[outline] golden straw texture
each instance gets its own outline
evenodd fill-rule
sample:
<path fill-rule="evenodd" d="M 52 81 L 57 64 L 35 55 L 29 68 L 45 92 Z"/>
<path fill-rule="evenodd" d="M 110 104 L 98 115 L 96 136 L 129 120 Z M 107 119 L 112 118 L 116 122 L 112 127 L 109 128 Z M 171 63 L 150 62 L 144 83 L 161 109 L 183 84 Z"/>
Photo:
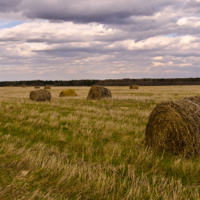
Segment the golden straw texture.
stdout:
<path fill-rule="evenodd" d="M 77 96 L 76 92 L 72 89 L 67 89 L 69 90 L 61 91 L 59 95 L 60 97 L 71 96 Z"/>
<path fill-rule="evenodd" d="M 98 99 L 107 98 L 111 98 L 112 96 L 110 90 L 101 86 L 95 85 L 93 85 L 90 90 L 88 94 L 87 99 Z"/>
<path fill-rule="evenodd" d="M 46 89 L 51 89 L 50 85 L 47 85 L 43 88 Z"/>
<path fill-rule="evenodd" d="M 51 99 L 51 93 L 47 90 L 41 89 L 43 90 L 38 90 L 30 92 L 30 99 L 36 101 L 50 101 Z"/>
<path fill-rule="evenodd" d="M 174 101 L 166 102 L 157 105 L 150 115 L 149 118 L 148 124 L 147 124 L 145 137 L 146 145 L 156 150 L 164 150 L 172 152 L 176 154 L 184 154 L 188 156 L 191 155 L 196 155 L 200 153 L 200 99 L 199 95 L 194 97 L 189 97 L 178 101 Z"/>
<path fill-rule="evenodd" d="M 139 89 L 139 86 L 137 85 L 130 85 L 130 89 Z"/>

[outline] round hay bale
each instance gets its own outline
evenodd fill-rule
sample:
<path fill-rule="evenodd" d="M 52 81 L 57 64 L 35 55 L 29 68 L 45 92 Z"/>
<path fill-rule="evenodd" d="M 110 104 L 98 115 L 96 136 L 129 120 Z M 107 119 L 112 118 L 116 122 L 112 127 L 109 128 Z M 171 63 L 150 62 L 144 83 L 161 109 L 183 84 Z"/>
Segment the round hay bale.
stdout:
<path fill-rule="evenodd" d="M 73 96 L 77 96 L 76 92 L 72 89 L 67 89 L 69 90 L 61 91 L 59 95 L 60 97 Z"/>
<path fill-rule="evenodd" d="M 13 87 L 13 85 L 11 85 L 8 87 Z"/>
<path fill-rule="evenodd" d="M 39 89 L 41 87 L 39 86 L 35 86 L 35 89 Z"/>
<path fill-rule="evenodd" d="M 163 151 L 163 150 L 175 153 L 176 154 L 183 154 L 188 156 L 200 154 L 200 96 L 195 97 L 189 97 L 178 101 L 174 101 L 164 102 L 157 105 L 154 110 L 150 114 L 148 123 L 146 128 L 145 139 L 146 145 L 154 149 L 154 150 Z"/>
<path fill-rule="evenodd" d="M 87 99 L 98 99 L 107 98 L 111 98 L 112 96 L 110 90 L 101 86 L 95 85 L 93 85 L 90 90 L 88 94 Z"/>
<path fill-rule="evenodd" d="M 26 85 L 22 85 L 22 88 L 26 88 Z"/>
<path fill-rule="evenodd" d="M 50 85 L 47 85 L 43 88 L 46 89 L 51 89 Z"/>
<path fill-rule="evenodd" d="M 130 89 L 139 89 L 139 86 L 137 85 L 130 85 Z"/>
<path fill-rule="evenodd" d="M 41 90 L 31 91 L 30 94 L 30 99 L 36 101 L 50 101 L 51 99 L 51 93 L 47 90 L 43 89 Z"/>

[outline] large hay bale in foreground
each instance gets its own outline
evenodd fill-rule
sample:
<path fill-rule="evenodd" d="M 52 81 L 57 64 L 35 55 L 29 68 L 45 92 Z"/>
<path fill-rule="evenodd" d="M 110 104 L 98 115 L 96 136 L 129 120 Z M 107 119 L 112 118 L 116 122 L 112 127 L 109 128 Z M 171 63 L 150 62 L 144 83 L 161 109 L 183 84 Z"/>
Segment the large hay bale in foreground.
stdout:
<path fill-rule="evenodd" d="M 41 87 L 39 86 L 35 86 L 35 89 L 39 89 Z"/>
<path fill-rule="evenodd" d="M 130 89 L 139 89 L 139 86 L 137 85 L 130 85 Z"/>
<path fill-rule="evenodd" d="M 41 90 L 31 91 L 30 94 L 30 99 L 36 101 L 50 101 L 51 99 L 51 93 L 47 90 L 43 89 Z"/>
<path fill-rule="evenodd" d="M 22 88 L 26 88 L 26 85 L 22 85 Z"/>
<path fill-rule="evenodd" d="M 77 96 L 76 92 L 72 89 L 67 89 L 69 90 L 61 91 L 59 95 L 60 97 L 73 96 Z"/>
<path fill-rule="evenodd" d="M 95 85 L 93 85 L 90 90 L 88 94 L 87 99 L 98 99 L 107 98 L 111 98 L 112 96 L 110 90 L 101 86 Z"/>
<path fill-rule="evenodd" d="M 47 85 L 43 88 L 46 89 L 51 89 L 50 85 Z"/>
<path fill-rule="evenodd" d="M 163 150 L 172 152 L 176 154 L 183 154 L 188 156 L 200 154 L 200 96 L 193 97 L 189 97 L 178 101 L 174 101 L 164 102 L 157 105 L 150 115 L 148 123 L 146 128 L 145 141 L 147 146 L 151 147 L 156 150 Z"/>

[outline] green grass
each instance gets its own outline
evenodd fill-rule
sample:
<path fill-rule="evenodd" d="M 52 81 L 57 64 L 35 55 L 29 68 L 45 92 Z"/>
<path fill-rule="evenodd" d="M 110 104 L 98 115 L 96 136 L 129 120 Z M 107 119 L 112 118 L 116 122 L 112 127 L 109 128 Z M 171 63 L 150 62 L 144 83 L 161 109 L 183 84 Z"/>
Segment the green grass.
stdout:
<path fill-rule="evenodd" d="M 200 162 L 198 157 L 186 158 L 165 152 L 154 152 L 146 149 L 144 144 L 145 130 L 149 115 L 153 108 L 161 101 L 176 98 L 182 98 L 186 96 L 196 94 L 200 87 L 196 86 L 192 89 L 187 86 L 182 87 L 140 87 L 134 96 L 131 91 L 125 87 L 111 87 L 112 99 L 96 101 L 89 101 L 85 99 L 90 88 L 78 88 L 78 97 L 64 98 L 58 98 L 59 93 L 63 88 L 53 88 L 52 102 L 33 102 L 28 99 L 29 88 L 22 89 L 8 88 L 16 93 L 9 96 L 3 95 L 0 102 L 0 199 L 153 199 L 199 199 L 200 189 Z M 1 88 L 0 93 L 5 94 L 4 88 Z"/>

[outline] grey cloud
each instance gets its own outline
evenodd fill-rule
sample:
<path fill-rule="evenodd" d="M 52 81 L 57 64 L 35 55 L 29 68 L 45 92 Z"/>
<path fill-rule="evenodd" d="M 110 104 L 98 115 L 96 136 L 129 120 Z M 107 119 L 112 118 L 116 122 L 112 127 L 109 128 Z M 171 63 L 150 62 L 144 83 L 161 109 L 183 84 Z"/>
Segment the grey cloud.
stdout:
<path fill-rule="evenodd" d="M 3 42 L 15 42 L 20 41 L 20 40 L 14 37 L 9 37 L 11 38 L 3 38 L 1 39 L 0 37 L 0 43 Z"/>
<path fill-rule="evenodd" d="M 62 0 L 58 2 L 54 1 L 50 1 L 44 0 L 42 3 L 37 1 L 29 1 L 29 4 L 25 3 L 25 8 L 24 15 L 30 18 L 36 18 L 52 20 L 71 21 L 79 23 L 87 23 L 94 22 L 110 24 L 113 23 L 124 23 L 123 19 L 127 19 L 132 16 L 150 16 L 168 6 L 178 6 L 182 5 L 185 1 L 175 0 L 177 1 L 167 0 L 154 0 L 153 2 L 145 0 L 128 0 L 120 1 L 122 0 L 109 1 L 105 0 L 99 1 L 99 3 L 95 0 L 80 0 L 70 1 L 66 1 Z"/>
<path fill-rule="evenodd" d="M 199 2 L 195 0 L 189 0 L 185 6 L 185 8 L 189 8 L 193 7 L 197 8 L 195 7 L 200 7 L 200 2 Z"/>
<path fill-rule="evenodd" d="M 195 0 L 189 0 L 185 6 L 184 5 L 184 10 L 187 15 L 191 15 L 192 13 L 192 15 L 196 14 L 199 15 L 200 9 L 200 2 L 199 2 Z"/>
<path fill-rule="evenodd" d="M 7 76 L 13 79 L 13 73 L 18 74 L 20 80 L 24 77 L 40 79 L 62 79 L 103 78 L 143 78 L 148 77 L 152 78 L 161 77 L 177 77 L 200 76 L 199 60 L 200 54 L 200 39 L 196 39 L 188 44 L 189 48 L 181 48 L 188 46 L 180 44 L 179 37 L 183 35 L 189 35 L 199 37 L 200 26 L 189 26 L 192 24 L 178 25 L 176 21 L 184 17 L 197 16 L 200 3 L 193 0 L 189 1 L 185 0 L 157 0 L 153 1 L 141 0 L 118 0 L 112 1 L 104 0 L 100 1 L 92 0 L 83 1 L 79 0 L 68 1 L 60 0 L 45 0 L 41 1 L 37 0 L 33 1 L 31 0 L 15 1 L 13 5 L 11 0 L 4 4 L 0 0 L 0 12 L 23 12 L 24 16 L 33 19 L 43 19 L 58 23 L 66 21 L 85 24 L 93 22 L 102 24 L 106 30 L 112 29 L 111 33 L 94 31 L 94 34 L 91 34 L 89 25 L 87 34 L 82 33 L 80 28 L 80 34 L 65 34 L 65 31 L 61 31 L 61 35 L 58 30 L 42 33 L 31 29 L 24 33 L 19 32 L 15 35 L 12 31 L 9 36 L 5 35 L 1 35 L 0 41 L 2 45 L 0 47 L 0 72 L 4 73 L 0 78 Z M 150 46 L 138 48 L 135 50 L 128 49 L 122 45 L 115 46 L 115 44 L 129 40 L 134 40 L 137 46 L 141 41 L 145 41 L 156 36 L 165 36 L 170 34 L 174 34 L 175 39 L 171 42 L 162 45 L 158 44 Z M 27 53 L 19 52 L 21 48 L 28 49 Z M 162 60 L 154 60 L 153 57 L 162 57 Z M 7 69 L 7 66 L 11 68 L 10 73 Z M 16 44 L 20 46 L 14 49 Z M 25 65 L 28 69 L 22 69 Z M 110 49 L 109 45 L 114 45 Z M 35 48 L 40 50 L 31 50 Z M 34 47 L 29 49 L 30 46 Z"/>
<path fill-rule="evenodd" d="M 19 0 L 13 6 L 13 10 L 18 4 L 18 10 L 22 12 L 25 17 L 32 19 L 40 19 L 49 20 L 52 22 L 56 22 L 71 21 L 77 23 L 91 23 L 91 22 L 104 24 L 108 28 L 112 28 L 120 30 L 124 30 L 124 35 L 119 36 L 94 36 L 93 41 L 119 41 L 125 39 L 134 39 L 138 41 L 158 35 L 165 35 L 175 33 L 180 35 L 189 34 L 194 31 L 187 28 L 180 28 L 176 23 L 179 17 L 183 16 L 184 8 L 192 5 L 193 0 L 191 0 L 190 5 L 187 4 L 188 0 L 154 0 L 153 2 L 148 0 L 116 0 L 114 1 L 102 0 L 98 2 L 95 0 L 55 0 Z M 42 39 L 35 38 L 28 40 L 29 42 L 34 41 L 42 42 Z M 11 0 L 6 3 L 9 9 L 12 7 Z M 155 14 L 161 11 L 161 16 L 155 19 Z M 166 8 L 171 8 L 171 10 L 165 11 Z M 47 38 L 46 43 L 51 43 Z M 175 17 L 171 14 L 175 14 Z M 77 41 L 81 41 L 78 38 Z"/>
<path fill-rule="evenodd" d="M 103 0 L 99 1 L 93 0 L 72 0 L 74 1 L 66 0 L 42 0 L 44 1 L 36 0 L 14 0 L 16 1 L 8 0 L 2 0 L 0 3 L 0 12 L 12 11 L 19 12 L 19 11 L 23 12 L 25 16 L 31 19 L 41 19 L 57 21 L 72 21 L 78 23 L 88 23 L 93 22 L 110 24 L 115 23 L 125 23 L 124 19 L 127 19 L 132 16 L 149 16 L 153 15 L 168 6 L 179 7 L 185 4 L 185 0 L 154 0 L 153 2 L 148 0 L 117 0 L 113 1 Z"/>
<path fill-rule="evenodd" d="M 12 11 L 17 12 L 18 10 L 19 12 L 18 7 L 21 3 L 23 0 L 0 0 L 0 12 L 7 12 Z"/>
<path fill-rule="evenodd" d="M 56 38 L 48 38 L 50 39 L 46 38 L 48 39 L 40 38 L 35 38 L 27 39 L 26 42 L 29 43 L 40 43 L 55 44 L 63 43 L 76 42 L 82 42 L 86 41 L 84 39 L 79 37 L 80 38 L 76 37 L 68 37 L 64 39 Z"/>

